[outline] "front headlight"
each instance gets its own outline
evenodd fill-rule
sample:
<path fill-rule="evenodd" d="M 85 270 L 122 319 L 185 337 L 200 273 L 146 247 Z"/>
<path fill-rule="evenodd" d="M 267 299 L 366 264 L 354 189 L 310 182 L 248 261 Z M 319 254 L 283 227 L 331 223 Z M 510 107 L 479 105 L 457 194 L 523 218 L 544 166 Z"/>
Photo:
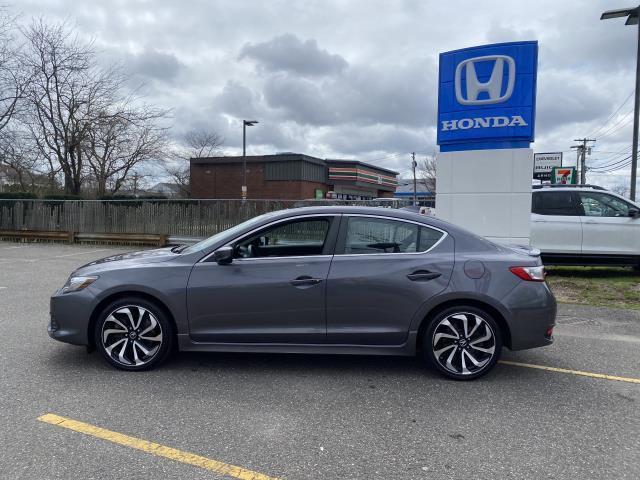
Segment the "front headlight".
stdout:
<path fill-rule="evenodd" d="M 79 291 L 87 287 L 96 281 L 100 277 L 96 276 L 71 276 L 62 288 L 60 293 L 69 293 Z"/>

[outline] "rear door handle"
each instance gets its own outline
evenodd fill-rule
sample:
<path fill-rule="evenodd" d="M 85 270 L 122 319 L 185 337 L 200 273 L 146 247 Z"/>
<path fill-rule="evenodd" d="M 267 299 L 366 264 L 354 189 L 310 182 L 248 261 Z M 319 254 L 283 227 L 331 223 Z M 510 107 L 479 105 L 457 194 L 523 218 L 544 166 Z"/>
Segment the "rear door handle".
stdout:
<path fill-rule="evenodd" d="M 322 279 L 310 277 L 311 276 L 301 276 L 290 281 L 290 284 L 296 287 L 312 286 L 318 284 L 322 282 Z"/>
<path fill-rule="evenodd" d="M 441 276 L 441 273 L 428 271 L 429 270 L 419 270 L 407 275 L 407 278 L 412 281 L 421 281 L 423 282 L 435 279 Z"/>

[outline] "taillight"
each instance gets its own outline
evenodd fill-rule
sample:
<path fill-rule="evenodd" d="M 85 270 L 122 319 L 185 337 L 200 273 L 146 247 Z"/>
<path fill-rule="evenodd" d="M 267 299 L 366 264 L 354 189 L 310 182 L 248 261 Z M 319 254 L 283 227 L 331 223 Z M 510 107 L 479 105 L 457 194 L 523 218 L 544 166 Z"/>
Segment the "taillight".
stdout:
<path fill-rule="evenodd" d="M 510 267 L 510 271 L 517 276 L 523 280 L 528 281 L 534 281 L 543 282 L 545 279 L 545 273 L 544 266 L 518 266 L 516 267 Z"/>

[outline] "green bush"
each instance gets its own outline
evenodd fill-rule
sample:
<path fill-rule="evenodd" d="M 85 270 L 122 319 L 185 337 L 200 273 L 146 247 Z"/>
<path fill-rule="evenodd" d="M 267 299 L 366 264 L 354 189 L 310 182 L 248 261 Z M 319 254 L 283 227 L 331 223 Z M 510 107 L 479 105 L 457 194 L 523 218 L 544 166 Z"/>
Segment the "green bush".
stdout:
<path fill-rule="evenodd" d="M 19 191 L 17 192 L 0 192 L 0 199 L 37 199 L 37 195 L 31 192 L 27 192 Z"/>
<path fill-rule="evenodd" d="M 118 194 L 113 195 L 107 195 L 98 197 L 98 200 L 164 200 L 168 198 L 163 195 L 136 195 Z"/>
<path fill-rule="evenodd" d="M 45 200 L 80 200 L 84 199 L 82 197 L 78 195 L 64 194 L 47 194 L 43 196 L 44 201 Z"/>
<path fill-rule="evenodd" d="M 116 195 L 106 195 L 100 196 L 96 199 L 101 200 L 136 200 L 137 198 L 136 196 L 132 195 L 118 194 L 114 194 Z"/>

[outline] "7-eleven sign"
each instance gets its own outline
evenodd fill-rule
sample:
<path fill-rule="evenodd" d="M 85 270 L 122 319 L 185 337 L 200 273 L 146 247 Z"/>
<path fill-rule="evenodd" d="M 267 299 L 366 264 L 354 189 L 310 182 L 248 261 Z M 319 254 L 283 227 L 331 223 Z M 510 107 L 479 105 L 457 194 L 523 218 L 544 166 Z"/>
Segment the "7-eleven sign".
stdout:
<path fill-rule="evenodd" d="M 576 184 L 577 176 L 575 167 L 553 167 L 551 177 L 551 184 Z"/>

